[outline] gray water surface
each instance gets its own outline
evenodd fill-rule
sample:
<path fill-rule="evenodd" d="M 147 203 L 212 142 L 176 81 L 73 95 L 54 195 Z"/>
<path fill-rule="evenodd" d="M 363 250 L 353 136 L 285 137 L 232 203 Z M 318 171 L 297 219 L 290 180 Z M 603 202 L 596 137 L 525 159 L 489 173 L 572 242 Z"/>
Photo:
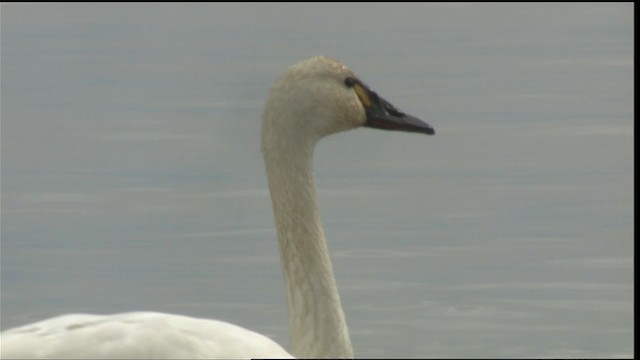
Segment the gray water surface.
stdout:
<path fill-rule="evenodd" d="M 369 85 L 402 110 L 428 121 L 438 131 L 434 137 L 363 129 L 325 139 L 317 148 L 315 168 L 323 221 L 357 357 L 633 357 L 633 194 L 633 62 L 633 3 L 438 4 L 3 4 L 1 10 L 1 191 L 1 317 L 2 329 L 68 312 L 110 313 L 137 310 L 153 310 L 226 320 L 269 335 L 288 346 L 286 306 L 271 207 L 259 150 L 259 116 L 267 88 L 289 65 L 322 53 L 345 62 Z"/>

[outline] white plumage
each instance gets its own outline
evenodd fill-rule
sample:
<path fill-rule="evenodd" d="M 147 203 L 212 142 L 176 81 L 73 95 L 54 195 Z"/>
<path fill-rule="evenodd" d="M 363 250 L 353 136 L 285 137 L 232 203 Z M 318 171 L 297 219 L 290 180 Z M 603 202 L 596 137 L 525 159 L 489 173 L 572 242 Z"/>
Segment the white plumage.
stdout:
<path fill-rule="evenodd" d="M 315 57 L 292 66 L 269 90 L 262 117 L 262 149 L 278 234 L 281 260 L 287 292 L 291 353 L 297 357 L 314 358 L 353 358 L 353 351 L 333 272 L 326 242 L 321 225 L 312 170 L 313 150 L 318 140 L 330 134 L 363 126 L 385 129 L 434 134 L 433 128 L 416 118 L 399 111 L 360 81 L 346 66 L 326 57 Z M 5 358 L 292 358 L 291 354 L 268 337 L 226 322 L 151 312 L 133 312 L 106 316 L 77 314 L 65 315 L 1 332 L 1 356 Z"/>
<path fill-rule="evenodd" d="M 102 315 L 72 314 L 57 317 L 6 331 L 2 333 L 2 357 L 9 359 L 29 357 L 34 358 L 82 359 L 101 358 L 142 359 L 165 358 L 247 358 L 249 353 L 252 357 L 272 357 L 293 358 L 281 346 L 265 336 L 232 324 L 221 321 L 193 318 L 185 316 L 150 312 L 133 312 L 106 316 Z"/>

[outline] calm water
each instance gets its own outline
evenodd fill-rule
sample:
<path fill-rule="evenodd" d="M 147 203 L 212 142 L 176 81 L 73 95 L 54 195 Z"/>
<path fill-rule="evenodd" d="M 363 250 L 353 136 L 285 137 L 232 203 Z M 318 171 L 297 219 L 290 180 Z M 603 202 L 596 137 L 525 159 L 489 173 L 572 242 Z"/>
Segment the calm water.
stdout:
<path fill-rule="evenodd" d="M 323 219 L 357 356 L 364 357 L 620 357 L 633 355 L 633 145 L 633 4 L 563 4 L 261 5 L 175 4 L 2 4 L 2 75 L 1 182 L 2 198 L 2 329 L 66 312 L 108 313 L 135 310 L 152 310 L 224 319 L 267 334 L 286 346 L 288 342 L 285 301 L 270 203 L 259 151 L 259 115 L 267 87 L 292 63 L 322 53 L 344 61 L 375 89 L 401 109 L 429 121 L 438 131 L 435 137 L 368 130 L 351 131 L 323 141 L 316 152 L 316 171 Z"/>

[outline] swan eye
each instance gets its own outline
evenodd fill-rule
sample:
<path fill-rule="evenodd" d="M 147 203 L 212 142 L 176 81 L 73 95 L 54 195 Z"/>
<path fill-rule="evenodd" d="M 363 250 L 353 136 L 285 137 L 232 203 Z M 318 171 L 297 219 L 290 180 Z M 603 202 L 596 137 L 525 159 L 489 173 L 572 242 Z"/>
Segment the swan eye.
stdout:
<path fill-rule="evenodd" d="M 344 83 L 347 87 L 352 88 L 356 83 L 355 79 L 351 77 L 349 77 L 344 80 Z"/>

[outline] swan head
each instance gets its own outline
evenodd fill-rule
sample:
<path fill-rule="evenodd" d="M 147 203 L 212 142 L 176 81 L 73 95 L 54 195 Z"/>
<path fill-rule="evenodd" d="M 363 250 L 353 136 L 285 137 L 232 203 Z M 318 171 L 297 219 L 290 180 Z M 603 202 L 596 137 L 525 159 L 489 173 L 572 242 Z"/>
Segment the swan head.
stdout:
<path fill-rule="evenodd" d="M 337 61 L 323 56 L 319 56 L 302 61 L 290 67 L 272 86 L 268 93 L 262 117 L 263 152 L 273 147 L 312 147 L 322 137 L 335 133 L 360 127 L 365 127 L 421 133 L 432 135 L 436 132 L 430 125 L 419 119 L 400 111 L 372 90 L 344 65 Z"/>

